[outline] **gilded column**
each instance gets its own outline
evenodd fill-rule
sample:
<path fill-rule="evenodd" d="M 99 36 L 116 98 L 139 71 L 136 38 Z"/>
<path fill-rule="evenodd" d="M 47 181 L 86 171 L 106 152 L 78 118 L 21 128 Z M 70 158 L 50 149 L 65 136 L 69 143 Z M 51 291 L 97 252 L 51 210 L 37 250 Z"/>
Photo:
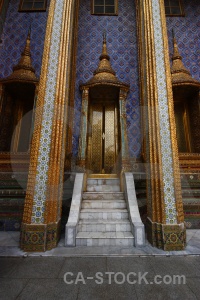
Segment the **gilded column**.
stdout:
<path fill-rule="evenodd" d="M 35 113 L 35 120 L 33 136 L 30 153 L 30 164 L 27 188 L 21 232 L 21 248 L 26 251 L 43 251 L 51 249 L 56 246 L 59 237 L 63 184 L 63 179 L 66 137 L 67 109 L 69 94 L 70 64 L 71 48 L 70 46 L 73 33 L 73 21 L 75 2 L 74 0 L 52 0 L 50 5 L 46 33 L 41 75 L 40 79 L 37 103 Z"/>
<path fill-rule="evenodd" d="M 182 250 L 185 246 L 185 230 L 181 190 L 179 164 L 173 107 L 172 91 L 169 60 L 167 35 L 164 5 L 164 0 L 138 0 L 138 21 L 140 28 L 139 32 L 140 44 L 140 55 L 141 67 L 140 74 L 142 74 L 144 79 L 143 87 L 145 91 L 142 95 L 143 117 L 144 136 L 145 160 L 147 167 L 147 208 L 148 212 L 147 229 L 147 235 L 148 239 L 153 245 L 166 250 Z"/>
<path fill-rule="evenodd" d="M 78 166 L 79 170 L 84 172 L 86 168 L 86 161 L 87 139 L 87 135 L 88 117 L 88 110 L 89 92 L 89 88 L 83 88 L 82 95 L 82 100 L 81 119 L 80 133 L 79 142 L 78 161 Z"/>
<path fill-rule="evenodd" d="M 119 100 L 120 118 L 120 123 L 121 141 L 121 166 L 122 164 L 121 171 L 123 172 L 127 172 L 131 171 L 131 169 L 129 157 L 129 152 L 127 134 L 127 128 L 126 109 L 125 105 L 126 101 L 127 95 L 128 90 L 126 89 L 120 88 L 119 96 Z"/>

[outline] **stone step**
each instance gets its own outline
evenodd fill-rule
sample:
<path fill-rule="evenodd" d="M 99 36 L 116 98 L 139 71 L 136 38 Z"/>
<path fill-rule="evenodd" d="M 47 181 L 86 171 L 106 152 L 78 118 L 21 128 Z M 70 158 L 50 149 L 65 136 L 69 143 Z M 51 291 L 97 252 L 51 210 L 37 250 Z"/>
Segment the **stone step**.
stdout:
<path fill-rule="evenodd" d="M 107 185 L 103 184 L 105 185 L 101 184 L 103 185 L 87 185 L 87 191 L 90 192 L 120 192 L 120 186 L 118 185 Z"/>
<path fill-rule="evenodd" d="M 111 174 L 88 174 L 88 179 L 118 179 L 119 177 L 117 174 L 113 173 Z"/>
<path fill-rule="evenodd" d="M 122 232 L 131 231 L 131 226 L 129 220 L 105 220 L 107 221 L 101 220 L 80 220 L 78 226 L 78 232 L 113 232 L 120 231 Z"/>
<path fill-rule="evenodd" d="M 80 219 L 86 219 L 90 220 L 91 219 L 95 219 L 99 220 L 100 219 L 108 220 L 112 219 L 110 220 L 116 219 L 114 220 L 128 219 L 128 213 L 127 209 L 89 209 L 81 209 L 80 215 Z"/>
<path fill-rule="evenodd" d="M 124 197 L 124 193 L 122 192 L 103 192 L 105 193 L 99 192 L 84 192 L 82 198 L 84 200 L 122 200 L 126 199 Z"/>
<path fill-rule="evenodd" d="M 84 232 L 80 232 L 77 234 L 76 241 L 76 245 L 79 246 L 133 246 L 134 244 L 134 238 L 131 232 Z"/>
<path fill-rule="evenodd" d="M 120 180 L 118 179 L 101 179 L 95 178 L 93 179 L 87 179 L 87 185 L 120 185 Z"/>
<path fill-rule="evenodd" d="M 198 189 L 182 189 L 182 196 L 190 195 L 191 197 L 191 195 L 194 196 L 192 195 L 196 196 L 200 196 L 200 190 Z"/>
<path fill-rule="evenodd" d="M 22 189 L 17 189 L 19 190 L 13 189 L 8 189 L 10 190 L 6 189 L 1 189 L 0 192 L 0 196 L 7 196 L 5 197 L 9 196 L 7 197 L 12 196 L 12 197 L 15 196 L 22 196 L 26 194 L 26 191 Z"/>
<path fill-rule="evenodd" d="M 182 197 L 183 201 L 185 199 L 189 199 L 187 198 L 192 199 L 197 199 L 198 202 L 198 198 L 200 201 L 200 191 L 199 194 L 189 194 L 185 195 L 187 194 L 183 195 L 182 193 Z"/>
<path fill-rule="evenodd" d="M 190 198 L 186 197 L 188 198 L 183 198 L 183 204 L 188 203 L 194 204 L 193 203 L 195 204 L 199 204 L 200 206 L 200 198 L 195 198 L 197 197 L 191 198 Z"/>
<path fill-rule="evenodd" d="M 126 202 L 123 200 L 91 200 L 83 200 L 82 203 L 82 208 L 98 208 L 109 209 L 126 208 Z"/>

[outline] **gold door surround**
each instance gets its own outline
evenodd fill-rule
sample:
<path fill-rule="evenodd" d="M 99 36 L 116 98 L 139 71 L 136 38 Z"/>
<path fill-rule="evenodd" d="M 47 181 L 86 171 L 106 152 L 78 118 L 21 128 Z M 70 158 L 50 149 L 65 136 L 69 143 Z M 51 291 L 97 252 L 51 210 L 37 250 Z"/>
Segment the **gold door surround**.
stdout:
<path fill-rule="evenodd" d="M 93 101 L 90 107 L 89 124 L 90 128 L 89 132 L 90 132 L 88 139 L 88 162 L 89 168 L 93 173 L 104 174 L 112 174 L 117 172 L 117 158 L 119 149 L 118 148 L 119 143 L 118 138 L 119 138 L 118 131 L 118 114 L 117 105 L 114 101 L 110 102 L 104 102 L 98 100 L 97 102 Z"/>
<path fill-rule="evenodd" d="M 175 101 L 174 104 L 175 119 L 176 125 L 177 140 L 178 144 L 178 148 L 179 152 L 188 153 L 192 152 L 191 133 L 189 124 L 188 107 L 187 103 L 179 101 L 180 102 Z"/>
<path fill-rule="evenodd" d="M 79 86 L 82 91 L 82 99 L 81 122 L 79 141 L 79 147 L 77 165 L 77 169 L 82 172 L 94 173 L 103 174 L 111 174 L 131 171 L 130 168 L 128 148 L 127 129 L 125 103 L 129 89 L 129 85 L 118 80 L 115 73 L 110 64 L 110 58 L 107 52 L 106 39 L 106 35 L 104 32 L 103 39 L 102 55 L 100 55 L 98 68 L 94 71 L 94 75 L 89 81 Z"/>

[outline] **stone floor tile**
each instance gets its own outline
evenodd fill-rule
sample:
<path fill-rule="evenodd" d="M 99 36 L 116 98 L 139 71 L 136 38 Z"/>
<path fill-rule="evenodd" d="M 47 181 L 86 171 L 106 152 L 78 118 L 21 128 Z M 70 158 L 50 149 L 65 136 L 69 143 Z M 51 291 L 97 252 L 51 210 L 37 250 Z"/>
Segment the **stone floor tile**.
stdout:
<path fill-rule="evenodd" d="M 57 258 L 51 257 L 27 257 L 22 259 L 21 263 L 9 274 L 10 278 L 56 278 L 58 275 L 63 264 L 65 259 L 62 257 L 55 257 Z"/>
<path fill-rule="evenodd" d="M 136 284 L 135 286 L 137 297 L 138 300 L 151 300 L 149 299 L 158 300 L 197 300 L 196 296 L 195 295 L 191 290 L 187 284 L 186 285 L 180 284 L 182 285 L 168 284 L 163 284 L 165 283 L 157 284 L 147 284 L 143 283 L 141 284 Z"/>
<path fill-rule="evenodd" d="M 67 284 L 61 279 L 30 279 L 27 285 L 23 290 L 17 299 L 18 300 L 63 300 L 75 300 L 77 299 L 78 291 L 78 285 L 72 285 Z"/>
<path fill-rule="evenodd" d="M 67 272 L 72 272 L 76 278 L 77 273 L 79 272 L 83 272 L 84 276 L 92 276 L 97 272 L 105 272 L 106 268 L 106 258 L 102 257 L 73 257 L 69 259 L 67 257 L 65 261 L 65 262 L 62 267 L 62 268 L 59 273 L 59 278 L 63 278 L 64 274 Z"/>
<path fill-rule="evenodd" d="M 0 245 L 3 246 L 14 246 L 18 247 L 19 245 L 19 232 L 7 231 L 9 232 L 0 232 Z"/>
<path fill-rule="evenodd" d="M 200 299 L 200 282 L 199 278 L 187 278 L 186 282 L 188 287 L 189 287 L 191 291 L 197 298 L 198 299 Z"/>
<path fill-rule="evenodd" d="M 23 258 L 16 257 L 18 258 L 11 257 L 9 258 L 4 257 L 0 258 L 0 278 L 2 278 L 9 277 L 12 272 L 18 267 L 23 260 Z"/>
<path fill-rule="evenodd" d="M 154 269 L 156 274 L 165 275 L 184 275 L 188 277 L 196 276 L 200 275 L 199 263 L 197 261 L 195 256 L 172 256 L 168 257 L 157 257 L 153 258 L 152 263 Z"/>
<path fill-rule="evenodd" d="M 0 278 L 0 300 L 13 300 L 17 299 L 17 297 L 21 292 L 26 285 L 28 281 L 28 279 L 16 279 L 4 278 Z"/>
<path fill-rule="evenodd" d="M 98 284 L 94 281 L 88 282 L 86 280 L 86 284 L 80 284 L 80 287 L 78 295 L 78 300 L 103 300 L 101 299 L 110 300 L 124 300 L 137 299 L 136 293 L 134 285 L 130 285 L 127 283 L 121 284 L 117 284 L 113 282 L 111 283 L 113 284 L 109 284 L 108 280 L 103 280 L 102 284 Z"/>
<path fill-rule="evenodd" d="M 153 258 L 151 257 L 108 257 L 107 260 L 107 270 L 110 272 L 122 272 L 125 274 L 126 274 L 130 272 L 134 272 L 137 274 L 139 273 L 148 272 L 148 277 L 151 277 L 155 275 L 155 272 L 153 266 L 152 268 L 152 263 L 151 263 Z"/>

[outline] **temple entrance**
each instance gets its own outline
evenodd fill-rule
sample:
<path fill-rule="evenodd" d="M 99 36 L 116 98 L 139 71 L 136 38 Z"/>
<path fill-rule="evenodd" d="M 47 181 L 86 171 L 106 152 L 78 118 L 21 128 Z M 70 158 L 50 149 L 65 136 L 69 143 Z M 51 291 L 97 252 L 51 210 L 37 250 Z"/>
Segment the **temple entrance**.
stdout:
<path fill-rule="evenodd" d="M 79 171 L 96 174 L 119 174 L 122 172 L 130 170 L 127 133 L 126 112 L 125 103 L 129 89 L 129 85 L 118 80 L 115 73 L 110 64 L 110 58 L 107 53 L 106 38 L 104 33 L 103 40 L 103 44 L 102 53 L 99 59 L 100 60 L 98 68 L 94 71 L 94 75 L 87 83 L 79 85 L 82 92 L 82 100 L 81 119 L 78 156 L 77 165 Z"/>
<path fill-rule="evenodd" d="M 117 102 L 113 101 L 99 101 L 92 101 L 90 110 L 89 123 L 89 148 L 88 146 L 89 169 L 94 173 L 99 174 L 97 173 L 108 174 L 117 173 L 118 169 L 117 165 L 118 165 L 117 161 L 119 150 L 119 115 Z"/>

